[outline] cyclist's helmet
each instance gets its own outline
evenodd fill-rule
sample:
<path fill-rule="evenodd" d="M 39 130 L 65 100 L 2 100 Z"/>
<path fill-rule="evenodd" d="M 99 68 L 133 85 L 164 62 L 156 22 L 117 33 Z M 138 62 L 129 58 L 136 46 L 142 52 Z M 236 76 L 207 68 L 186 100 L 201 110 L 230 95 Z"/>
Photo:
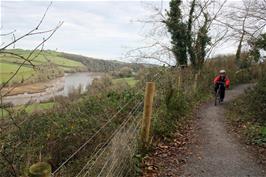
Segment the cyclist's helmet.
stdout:
<path fill-rule="evenodd" d="M 222 74 L 226 74 L 226 71 L 224 70 L 220 70 L 219 73 Z"/>

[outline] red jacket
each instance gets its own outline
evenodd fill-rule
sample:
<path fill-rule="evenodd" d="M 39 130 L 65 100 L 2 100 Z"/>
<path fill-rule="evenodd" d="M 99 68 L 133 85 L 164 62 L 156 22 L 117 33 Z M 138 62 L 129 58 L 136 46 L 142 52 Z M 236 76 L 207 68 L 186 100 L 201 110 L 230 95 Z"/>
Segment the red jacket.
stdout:
<path fill-rule="evenodd" d="M 229 89 L 230 83 L 230 81 L 228 77 L 226 76 L 225 75 L 225 80 L 224 81 L 227 89 L 228 87 Z M 215 85 L 216 83 L 221 81 L 221 76 L 219 75 L 215 77 L 213 82 L 214 82 Z"/>

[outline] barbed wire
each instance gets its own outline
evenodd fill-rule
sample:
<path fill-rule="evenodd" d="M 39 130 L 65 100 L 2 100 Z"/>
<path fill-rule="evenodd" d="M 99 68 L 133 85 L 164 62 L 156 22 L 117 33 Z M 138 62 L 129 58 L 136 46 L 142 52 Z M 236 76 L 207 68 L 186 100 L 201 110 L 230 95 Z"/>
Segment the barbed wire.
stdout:
<path fill-rule="evenodd" d="M 114 157 L 110 156 L 109 158 L 105 163 L 102 168 L 100 172 L 97 176 L 97 177 L 101 177 L 99 176 L 104 172 L 105 166 L 106 168 L 108 164 L 112 159 Z M 132 122 L 130 126 L 126 132 L 125 134 L 128 134 L 130 132 L 131 128 L 133 128 L 134 125 L 135 123 L 136 122 Z M 123 153 L 121 149 L 120 150 L 120 154 L 118 156 L 122 154 Z M 115 164 L 118 160 L 118 158 L 117 158 L 113 164 Z M 112 168 L 110 168 L 109 173 L 112 171 Z M 118 149 L 116 148 L 114 151 L 115 151 Z M 129 136 L 128 139 L 130 139 Z M 108 175 L 107 173 L 106 177 Z M 125 147 L 127 144 L 124 146 Z"/>
<path fill-rule="evenodd" d="M 109 142 L 104 146 L 103 147 L 107 146 L 115 135 L 127 124 L 135 112 L 137 112 L 138 108 L 143 104 L 143 101 L 140 101 L 137 105 L 136 109 L 129 114 L 128 118 L 124 120 L 124 121 L 119 128 L 115 130 L 115 131 L 109 138 L 106 142 Z M 93 155 L 82 169 L 76 176 L 77 177 L 83 172 L 81 171 L 84 171 L 93 159 L 96 158 L 97 155 L 100 154 L 98 157 L 102 155 L 106 149 L 103 150 L 103 149 L 104 148 L 100 149 L 94 154 L 94 157 Z M 94 164 L 89 167 L 90 169 Z"/>
<path fill-rule="evenodd" d="M 129 146 L 129 150 L 133 149 L 132 150 L 134 151 L 128 156 L 130 156 L 130 160 L 134 155 L 135 150 L 134 152 L 135 148 L 136 150 L 137 143 L 136 141 L 139 134 L 136 132 L 139 132 L 139 130 L 138 130 L 140 127 L 142 120 L 141 118 L 136 125 L 132 133 L 133 135 L 132 140 L 134 140 L 133 144 L 132 142 L 133 146 L 133 147 L 130 148 Z M 112 167 L 116 167 L 116 168 L 118 172 L 116 172 L 114 171 L 115 176 L 119 176 L 121 173 L 121 176 L 127 167 L 127 165 L 123 165 L 122 169 L 121 166 L 121 164 L 126 164 L 123 162 L 127 162 L 127 159 L 124 159 L 124 160 L 120 162 L 120 167 L 118 164 L 115 166 Z M 110 169 L 106 176 L 108 176 L 112 171 L 112 169 Z M 130 168 L 128 168 L 128 173 L 130 170 Z M 117 160 L 118 162 L 118 159 Z"/>
<path fill-rule="evenodd" d="M 103 125 L 95 132 L 97 133 L 95 133 L 82 145 L 73 153 L 56 169 L 53 173 L 54 174 L 58 171 L 70 160 L 81 150 L 90 142 L 91 142 L 91 140 L 99 134 L 103 128 L 105 128 L 120 112 L 131 102 L 126 103 L 117 113 L 116 113 Z"/>
<path fill-rule="evenodd" d="M 106 177 L 108 177 L 111 173 L 112 172 L 115 168 L 119 170 L 120 168 L 120 171 L 116 172 L 115 173 L 115 169 L 114 172 L 115 175 L 116 173 L 116 176 L 120 176 L 118 175 L 123 172 L 127 166 L 125 165 L 122 167 L 117 165 L 117 166 L 114 165 L 119 161 L 119 165 L 120 164 L 125 164 L 122 162 L 126 162 L 126 159 L 122 160 L 124 161 L 120 161 L 119 160 L 118 157 L 115 162 L 113 164 L 109 170 L 110 171 L 107 171 Z M 140 128 L 140 125 L 142 121 L 142 119 L 140 119 L 136 125 L 132 132 L 133 137 L 131 139 L 135 142 L 131 144 L 133 144 L 133 147 L 127 147 L 130 151 L 131 149 L 135 150 L 135 147 L 137 144 L 138 143 L 134 141 L 136 141 L 139 134 L 136 132 L 138 132 L 138 128 Z M 134 151 L 130 156 L 131 159 L 134 154 Z M 120 153 L 119 155 L 121 155 Z M 129 133 L 129 130 L 128 131 Z M 121 151 L 122 153 L 122 150 Z"/>

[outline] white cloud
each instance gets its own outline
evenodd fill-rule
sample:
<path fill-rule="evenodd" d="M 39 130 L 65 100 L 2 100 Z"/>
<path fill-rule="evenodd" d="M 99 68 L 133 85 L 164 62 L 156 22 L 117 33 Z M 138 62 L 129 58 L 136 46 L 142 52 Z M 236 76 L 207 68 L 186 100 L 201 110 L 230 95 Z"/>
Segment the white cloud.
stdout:
<path fill-rule="evenodd" d="M 56 33 L 51 40 L 47 42 L 46 47 L 48 49 L 58 49 L 62 51 L 70 51 L 82 54 L 91 54 L 94 56 L 101 56 L 105 58 L 113 58 L 120 57 L 124 45 L 137 43 L 141 38 L 138 32 L 141 24 L 131 23 L 130 20 L 137 18 L 147 12 L 142 7 L 140 2 L 87 2 L 67 2 L 55 1 L 49 10 L 45 19 L 41 27 L 43 29 L 49 29 L 57 25 L 58 21 L 64 21 L 64 25 Z M 2 10 L 1 14 L 2 18 L 2 24 L 3 28 L 0 30 L 4 33 L 16 29 L 16 36 L 20 36 L 29 30 L 35 27 L 49 3 L 41 1 L 35 2 L 31 1 L 15 2 L 10 2 L 4 1 L 2 4 Z M 43 35 L 27 38 L 17 44 L 17 47 L 26 48 L 32 48 L 37 43 L 42 40 Z M 11 39 L 10 37 L 2 39 L 6 41 Z"/>
<path fill-rule="evenodd" d="M 134 0 L 130 1 L 126 0 L 114 1 L 109 0 L 99 1 L 71 1 L 65 0 L 63 1 L 53 1 L 53 5 L 49 10 L 45 19 L 41 27 L 43 29 L 49 29 L 55 27 L 59 21 L 64 21 L 64 24 L 46 44 L 46 49 L 50 49 L 76 53 L 95 57 L 99 57 L 108 59 L 113 58 L 120 58 L 125 51 L 124 46 L 138 47 L 146 45 L 144 40 L 143 42 L 141 33 L 142 23 L 132 23 L 131 21 L 145 17 L 152 13 L 147 7 L 147 3 L 161 3 L 161 0 L 153 1 L 144 1 Z M 9 32 L 16 28 L 16 36 L 23 34 L 36 26 L 50 1 L 1 1 L 1 24 L 3 28 L 1 30 L 2 33 Z M 26 48 L 32 48 L 43 39 L 43 35 L 38 36 L 27 38 L 17 44 L 17 47 Z M 216 51 L 217 54 L 225 52 L 229 53 L 235 51 L 231 44 L 224 44 L 220 49 Z M 164 1 L 164 8 L 168 8 L 168 1 Z M 8 41 L 13 40 L 9 37 L 7 38 L 2 38 L 3 41 Z M 229 0 L 229 2 L 233 2 L 233 0 Z"/>

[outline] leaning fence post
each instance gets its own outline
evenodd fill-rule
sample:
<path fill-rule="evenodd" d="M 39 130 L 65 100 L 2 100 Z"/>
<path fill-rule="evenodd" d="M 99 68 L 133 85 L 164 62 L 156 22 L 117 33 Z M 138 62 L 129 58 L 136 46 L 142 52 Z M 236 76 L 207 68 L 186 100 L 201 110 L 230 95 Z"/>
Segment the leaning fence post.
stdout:
<path fill-rule="evenodd" d="M 45 162 L 39 162 L 35 164 L 34 163 L 31 167 L 30 165 L 29 172 L 29 177 L 51 177 L 51 172 L 52 170 L 51 165 Z"/>
<path fill-rule="evenodd" d="M 152 112 L 153 99 L 155 91 L 155 83 L 153 82 L 147 82 L 146 85 L 144 103 L 144 108 L 142 124 L 141 140 L 142 144 L 144 147 L 145 148 L 149 145 L 150 135 L 151 120 Z"/>

